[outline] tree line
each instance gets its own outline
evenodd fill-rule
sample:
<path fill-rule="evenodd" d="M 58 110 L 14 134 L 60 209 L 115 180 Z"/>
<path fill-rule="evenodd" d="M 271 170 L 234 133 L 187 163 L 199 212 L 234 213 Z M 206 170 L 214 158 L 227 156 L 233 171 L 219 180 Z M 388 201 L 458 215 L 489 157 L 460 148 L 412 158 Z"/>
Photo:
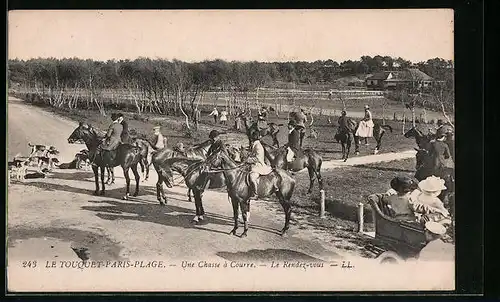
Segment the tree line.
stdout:
<path fill-rule="evenodd" d="M 187 111 L 192 112 L 206 91 L 225 91 L 231 93 L 231 99 L 235 100 L 243 95 L 260 87 L 269 87 L 278 82 L 302 84 L 332 83 L 340 77 L 369 74 L 385 70 L 403 69 L 408 67 L 417 68 L 434 78 L 453 83 L 453 62 L 438 58 L 415 64 L 407 60 L 382 56 L 364 56 L 355 61 L 349 60 L 339 63 L 332 60 L 320 60 L 313 62 L 230 62 L 217 60 L 189 63 L 177 60 L 141 58 L 133 60 L 115 60 L 101 61 L 72 58 L 59 59 L 51 58 L 41 58 L 26 60 L 8 60 L 8 76 L 9 86 L 23 88 L 43 98 L 49 105 L 57 107 L 67 107 L 71 109 L 82 107 L 96 107 L 105 115 L 105 98 L 102 91 L 109 90 L 118 90 L 121 96 L 127 96 L 139 114 L 146 110 L 162 114 L 181 113 L 188 119 Z"/>

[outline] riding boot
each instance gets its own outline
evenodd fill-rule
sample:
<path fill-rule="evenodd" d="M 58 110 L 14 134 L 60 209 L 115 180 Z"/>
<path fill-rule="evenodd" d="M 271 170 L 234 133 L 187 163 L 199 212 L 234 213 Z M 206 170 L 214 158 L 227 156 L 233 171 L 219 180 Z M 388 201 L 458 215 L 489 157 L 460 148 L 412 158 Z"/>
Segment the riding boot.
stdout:
<path fill-rule="evenodd" d="M 252 179 L 250 182 L 250 189 L 249 187 L 250 191 L 250 197 L 248 198 L 253 199 L 258 199 L 257 189 L 257 185 Z"/>

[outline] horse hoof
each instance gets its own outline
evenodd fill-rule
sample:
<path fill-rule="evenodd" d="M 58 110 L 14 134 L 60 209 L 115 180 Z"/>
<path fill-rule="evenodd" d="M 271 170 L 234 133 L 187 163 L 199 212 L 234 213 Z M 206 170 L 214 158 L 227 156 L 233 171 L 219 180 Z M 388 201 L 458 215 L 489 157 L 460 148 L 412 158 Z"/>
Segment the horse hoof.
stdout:
<path fill-rule="evenodd" d="M 246 231 L 244 232 L 240 235 L 240 238 L 244 238 L 248 236 L 247 235 Z"/>
<path fill-rule="evenodd" d="M 99 191 L 95 191 L 94 194 L 95 196 L 99 196 L 100 195 Z"/>
<path fill-rule="evenodd" d="M 128 200 L 128 199 L 127 195 L 126 195 L 122 197 L 122 200 Z"/>
<path fill-rule="evenodd" d="M 138 192 L 134 192 L 133 196 L 136 197 L 140 194 Z"/>
<path fill-rule="evenodd" d="M 311 194 L 312 192 L 312 190 L 308 190 L 307 193 L 307 194 Z"/>
<path fill-rule="evenodd" d="M 166 206 L 166 204 L 160 201 L 160 206 Z"/>
<path fill-rule="evenodd" d="M 106 195 L 105 194 L 105 191 L 103 190 L 101 191 L 100 191 L 99 195 L 102 196 Z"/>

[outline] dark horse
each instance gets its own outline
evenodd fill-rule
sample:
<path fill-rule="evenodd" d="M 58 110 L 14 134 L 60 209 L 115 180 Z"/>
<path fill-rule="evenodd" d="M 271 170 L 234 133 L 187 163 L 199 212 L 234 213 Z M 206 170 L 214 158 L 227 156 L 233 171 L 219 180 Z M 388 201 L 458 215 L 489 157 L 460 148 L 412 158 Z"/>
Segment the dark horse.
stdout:
<path fill-rule="evenodd" d="M 307 193 L 311 193 L 314 183 L 317 177 L 319 189 L 323 190 L 323 184 L 321 172 L 322 158 L 318 153 L 311 149 L 306 149 L 297 154 L 293 162 L 288 163 L 286 159 L 287 153 L 287 145 L 277 148 L 273 147 L 263 142 L 262 144 L 265 150 L 265 157 L 268 162 L 273 168 L 277 168 L 294 172 L 297 172 L 307 168 L 309 174 L 310 184 Z"/>
<path fill-rule="evenodd" d="M 166 160 L 177 157 L 193 159 L 200 160 L 205 160 L 209 147 L 210 149 L 211 141 L 209 140 L 206 141 L 191 147 L 184 150 L 181 150 L 166 148 L 153 152 L 151 162 L 157 172 L 158 176 L 157 185 L 156 183 L 157 191 L 157 198 L 161 205 L 165 205 L 166 201 L 164 198 L 165 203 L 161 200 L 160 195 L 160 189 L 162 189 L 162 184 L 165 180 L 161 173 L 163 167 Z M 187 195 L 190 202 L 192 201 L 191 196 L 191 189 L 188 185 L 188 190 Z"/>
<path fill-rule="evenodd" d="M 92 159 L 94 157 L 94 163 L 92 167 L 94 173 L 96 189 L 94 195 L 105 195 L 104 171 L 106 166 L 112 168 L 120 165 L 122 167 L 126 181 L 126 194 L 124 197 L 125 200 L 129 196 L 130 188 L 129 168 L 134 174 L 136 182 L 136 187 L 133 196 L 137 196 L 139 192 L 139 183 L 140 177 L 137 169 L 138 164 L 141 160 L 141 151 L 139 147 L 128 144 L 120 144 L 117 149 L 110 152 L 115 152 L 115 156 L 113 161 L 110 161 L 102 156 L 101 152 L 97 152 L 97 148 L 101 142 L 102 138 L 97 130 L 90 125 L 80 122 L 79 125 L 68 138 L 68 143 L 71 144 L 83 140 L 85 143 Z M 99 190 L 98 171 L 100 167 L 102 188 L 100 192 Z"/>
<path fill-rule="evenodd" d="M 347 118 L 347 128 L 343 129 L 339 129 L 337 134 L 335 136 L 336 141 L 341 143 L 342 147 L 342 151 L 343 155 L 342 158 L 345 162 L 349 155 L 352 138 L 354 138 L 355 148 L 355 154 L 359 154 L 360 137 L 355 135 L 359 127 L 359 123 L 350 118 Z M 384 135 L 387 130 L 393 132 L 392 126 L 388 125 L 383 125 L 374 122 L 373 135 L 376 142 L 376 146 L 373 152 L 375 155 L 380 151 L 382 139 Z M 347 144 L 347 148 L 345 147 Z"/>
<path fill-rule="evenodd" d="M 450 193 L 455 192 L 455 187 L 454 170 L 453 168 L 441 167 L 442 168 L 435 167 L 433 155 L 428 151 L 424 149 L 414 149 L 417 150 L 416 157 L 416 169 L 415 178 L 419 181 L 421 181 L 428 177 L 432 175 L 442 178 L 445 182 L 445 185 L 447 189 L 443 191 L 439 197 L 446 205 Z"/>
<path fill-rule="evenodd" d="M 421 131 L 414 127 L 413 127 L 404 134 L 405 138 L 415 138 L 418 148 L 421 149 L 430 150 L 430 144 L 432 140 L 436 138 L 435 134 L 429 133 L 431 134 L 423 134 Z M 447 132 L 445 142 L 448 146 L 451 154 L 452 159 L 455 160 L 454 147 L 454 134 L 451 132 Z"/>
<path fill-rule="evenodd" d="M 404 135 L 405 138 L 415 138 L 416 143 L 419 149 L 423 149 L 428 150 L 430 149 L 430 143 L 432 139 L 435 139 L 434 135 L 430 134 L 424 134 L 419 130 L 415 127 L 413 127 L 407 131 Z"/>
<path fill-rule="evenodd" d="M 202 202 L 202 196 L 205 189 L 211 189 L 224 188 L 226 185 L 224 176 L 222 172 L 216 173 L 203 173 L 205 170 L 205 160 L 175 157 L 164 161 L 159 168 L 159 176 L 164 183 L 169 187 L 173 187 L 173 171 L 179 173 L 184 179 L 186 185 L 193 193 L 195 204 L 196 215 L 193 219 L 194 223 L 204 219 L 205 213 Z M 162 204 L 162 198 L 166 205 L 167 200 L 162 186 L 157 184 L 157 198 Z M 206 188 L 204 186 L 207 182 L 207 177 L 209 184 Z"/>
<path fill-rule="evenodd" d="M 261 138 L 268 136 L 270 136 L 271 137 L 273 142 L 272 145 L 276 147 L 279 147 L 279 142 L 277 136 L 278 132 L 277 129 L 282 126 L 284 125 L 282 124 L 278 124 L 274 123 L 270 122 L 272 123 L 268 123 L 268 127 L 263 129 L 259 129 L 259 131 Z M 257 121 L 252 122 L 248 120 L 246 116 L 241 116 L 242 121 L 243 120 L 245 126 L 245 130 L 249 143 L 249 147 L 251 144 L 251 136 L 252 132 L 258 130 L 258 125 Z"/>
<path fill-rule="evenodd" d="M 244 225 L 244 230 L 240 237 L 246 237 L 248 229 L 248 222 L 250 210 L 249 173 L 248 165 L 237 165 L 222 148 L 215 152 L 206 160 L 206 164 L 212 169 L 218 169 L 220 170 L 210 171 L 216 173 L 223 172 L 226 182 L 228 194 L 233 208 L 234 227 L 229 234 L 235 235 L 238 228 L 238 223 L 239 209 L 241 208 Z M 270 174 L 260 176 L 258 180 L 257 193 L 259 197 L 267 197 L 275 194 L 285 213 L 285 226 L 281 231 L 281 235 L 285 235 L 289 227 L 291 215 L 291 200 L 295 187 L 295 181 L 287 171 L 280 169 L 273 169 Z"/>

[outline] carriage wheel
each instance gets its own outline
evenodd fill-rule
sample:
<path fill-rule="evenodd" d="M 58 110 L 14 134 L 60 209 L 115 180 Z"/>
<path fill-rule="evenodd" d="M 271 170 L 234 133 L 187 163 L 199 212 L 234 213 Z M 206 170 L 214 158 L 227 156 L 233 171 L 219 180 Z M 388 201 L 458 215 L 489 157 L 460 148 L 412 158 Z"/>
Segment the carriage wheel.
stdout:
<path fill-rule="evenodd" d="M 390 251 L 386 251 L 381 254 L 376 258 L 379 262 L 381 264 L 398 264 L 404 262 L 404 259 L 400 257 L 397 253 Z"/>

